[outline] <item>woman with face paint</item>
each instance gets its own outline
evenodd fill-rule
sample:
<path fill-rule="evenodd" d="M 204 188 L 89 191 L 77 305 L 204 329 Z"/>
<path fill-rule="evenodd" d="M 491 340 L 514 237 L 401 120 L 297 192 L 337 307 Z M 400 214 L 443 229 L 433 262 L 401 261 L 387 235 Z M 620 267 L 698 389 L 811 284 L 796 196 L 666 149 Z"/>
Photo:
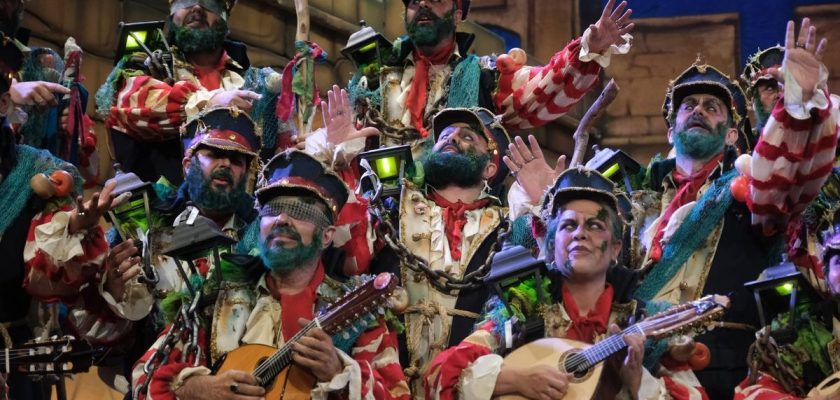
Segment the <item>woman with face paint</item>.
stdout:
<path fill-rule="evenodd" d="M 629 319 L 637 314 L 637 302 L 631 298 L 636 285 L 636 275 L 618 264 L 624 228 L 619 198 L 614 195 L 612 182 L 595 171 L 580 169 L 570 169 L 561 174 L 544 197 L 539 225 L 544 226 L 546 234 L 542 242 L 550 279 L 538 287 L 531 278 L 507 288 L 505 295 L 518 322 L 542 318 L 545 325 L 542 332 L 521 332 L 519 336 L 534 339 L 541 337 L 558 337 L 589 343 L 595 343 L 618 331 L 618 325 L 626 325 Z M 506 327 L 512 319 L 503 303 L 495 296 L 485 305 L 485 312 L 473 333 L 458 346 L 441 353 L 433 362 L 424 380 L 426 397 L 455 398 L 489 398 L 502 395 L 517 395 L 535 399 L 560 399 L 567 393 L 570 376 L 553 367 L 541 365 L 522 368 L 503 364 L 501 355 L 509 351 L 512 334 Z M 699 390 L 670 377 L 673 385 L 667 388 L 663 380 L 653 376 L 642 367 L 644 337 L 639 335 L 624 335 L 629 350 L 607 360 L 605 374 L 612 374 L 621 384 L 620 398 L 658 398 L 673 388 L 699 394 Z M 550 300 L 543 304 L 538 301 L 536 291 L 543 291 Z"/>

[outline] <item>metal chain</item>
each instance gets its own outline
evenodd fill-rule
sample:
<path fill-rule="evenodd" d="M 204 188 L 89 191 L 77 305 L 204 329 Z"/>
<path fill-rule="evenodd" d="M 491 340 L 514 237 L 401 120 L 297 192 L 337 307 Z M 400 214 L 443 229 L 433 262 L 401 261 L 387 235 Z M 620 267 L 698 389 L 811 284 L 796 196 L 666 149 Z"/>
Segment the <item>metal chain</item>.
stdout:
<path fill-rule="evenodd" d="M 396 128 L 387 123 L 382 117 L 379 109 L 371 104 L 370 99 L 364 97 L 363 109 L 366 110 L 364 114 L 361 118 L 365 126 L 375 127 L 380 130 L 383 136 L 387 137 L 393 140 L 399 141 L 404 144 L 421 139 L 420 131 L 414 127 L 408 126 L 401 128 Z M 432 109 L 429 115 L 435 115 L 440 109 L 437 103 Z M 424 128 L 429 132 L 431 129 L 431 125 Z"/>
<path fill-rule="evenodd" d="M 184 328 L 185 322 L 180 312 L 170 327 L 161 344 L 143 365 L 143 371 L 146 378 L 143 383 L 135 387 L 133 393 L 132 399 L 139 399 L 140 394 L 147 394 L 148 386 L 155 372 L 158 367 L 165 364 L 168 359 L 169 355 L 174 348 L 182 333 Z"/>
<path fill-rule="evenodd" d="M 370 200 L 370 211 L 372 215 L 379 223 L 376 228 L 377 235 L 392 249 L 396 252 L 402 264 L 415 273 L 414 279 L 418 283 L 424 275 L 431 285 L 440 292 L 454 296 L 456 291 L 465 290 L 474 290 L 484 286 L 484 279 L 489 274 L 494 256 L 502 248 L 510 233 L 510 225 L 504 217 L 497 231 L 496 241 L 491 248 L 482 266 L 460 278 L 447 272 L 430 268 L 425 260 L 411 252 L 399 239 L 399 235 L 391 220 L 391 216 L 385 209 L 381 198 L 377 196 Z"/>

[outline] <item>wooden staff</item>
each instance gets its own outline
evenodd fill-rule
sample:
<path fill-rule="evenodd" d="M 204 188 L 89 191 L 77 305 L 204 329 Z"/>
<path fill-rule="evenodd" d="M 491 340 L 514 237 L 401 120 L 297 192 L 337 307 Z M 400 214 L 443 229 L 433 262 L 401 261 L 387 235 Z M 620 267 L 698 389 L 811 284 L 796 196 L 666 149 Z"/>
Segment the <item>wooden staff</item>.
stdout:
<path fill-rule="evenodd" d="M 610 80 L 594 103 L 590 107 L 581 119 L 579 124 L 573 136 L 575 143 L 573 154 L 570 162 L 569 167 L 574 167 L 582 163 L 587 149 L 589 138 L 589 131 L 594 124 L 602 115 L 606 109 L 615 99 L 620 89 L 613 79 Z"/>

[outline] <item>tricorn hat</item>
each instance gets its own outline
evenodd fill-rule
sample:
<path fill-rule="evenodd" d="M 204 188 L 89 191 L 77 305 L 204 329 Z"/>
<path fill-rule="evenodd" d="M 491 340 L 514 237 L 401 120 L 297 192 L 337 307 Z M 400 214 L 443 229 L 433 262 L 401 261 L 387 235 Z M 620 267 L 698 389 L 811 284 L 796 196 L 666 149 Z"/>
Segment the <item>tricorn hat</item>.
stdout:
<path fill-rule="evenodd" d="M 288 150 L 274 156 L 265 166 L 260 173 L 256 193 L 258 206 L 263 206 L 276 196 L 301 194 L 301 192 L 312 194 L 324 202 L 330 212 L 331 221 L 335 222 L 337 217 L 349 197 L 349 189 L 341 178 L 319 161 L 308 154 L 297 150 Z"/>
<path fill-rule="evenodd" d="M 491 161 L 497 165 L 497 171 L 495 175 L 488 183 L 491 187 L 495 187 L 505 179 L 508 174 L 508 168 L 502 161 L 502 157 L 511 141 L 506 129 L 502 125 L 499 118 L 487 109 L 479 107 L 472 108 L 450 108 L 439 111 L 432 119 L 432 129 L 436 142 L 441 132 L 447 127 L 455 123 L 465 123 L 471 126 L 483 128 L 480 132 L 488 142 L 488 149 L 490 153 Z"/>
<path fill-rule="evenodd" d="M 259 131 L 254 122 L 246 113 L 235 107 L 222 107 L 204 110 L 180 128 L 185 157 L 190 157 L 201 146 L 205 146 L 242 153 L 250 157 L 255 157 L 260 149 L 261 138 Z"/>
<path fill-rule="evenodd" d="M 759 51 L 752 55 L 749 59 L 740 78 L 747 87 L 748 96 L 752 94 L 750 93 L 758 81 L 776 79 L 767 71 L 771 68 L 779 68 L 782 64 L 784 57 L 784 47 L 777 45 Z"/>
<path fill-rule="evenodd" d="M 471 0 L 453 0 L 458 6 L 458 7 L 462 12 L 462 20 L 466 20 L 468 12 L 469 12 L 470 4 Z M 412 0 L 403 0 L 404 5 L 407 7 L 408 5 Z"/>
<path fill-rule="evenodd" d="M 557 177 L 552 186 L 544 195 L 541 211 L 541 217 L 546 224 L 556 216 L 558 208 L 569 201 L 583 199 L 601 202 L 613 208 L 622 219 L 626 221 L 630 219 L 630 202 L 624 194 L 617 190 L 614 183 L 597 171 L 578 166 L 566 170 Z"/>

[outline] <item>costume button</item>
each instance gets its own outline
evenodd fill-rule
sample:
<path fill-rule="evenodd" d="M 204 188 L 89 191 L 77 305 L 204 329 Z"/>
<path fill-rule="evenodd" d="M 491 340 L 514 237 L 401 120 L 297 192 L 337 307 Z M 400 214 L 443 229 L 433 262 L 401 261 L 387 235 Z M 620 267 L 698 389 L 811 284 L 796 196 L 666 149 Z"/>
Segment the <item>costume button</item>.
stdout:
<path fill-rule="evenodd" d="M 420 201 L 420 197 L 419 195 L 415 193 L 416 194 L 412 194 L 411 199 L 412 202 L 416 202 Z"/>
<path fill-rule="evenodd" d="M 413 241 L 418 241 L 422 239 L 422 235 L 419 233 L 414 233 L 412 236 Z"/>
<path fill-rule="evenodd" d="M 684 291 L 688 289 L 688 283 L 684 281 L 683 281 L 679 283 L 679 289 L 682 291 Z"/>
<path fill-rule="evenodd" d="M 486 217 L 492 217 L 493 215 L 493 210 L 488 208 L 488 209 L 485 210 L 484 213 Z"/>
<path fill-rule="evenodd" d="M 236 136 L 232 134 L 229 137 L 229 138 L 231 141 L 235 141 L 236 140 Z"/>

